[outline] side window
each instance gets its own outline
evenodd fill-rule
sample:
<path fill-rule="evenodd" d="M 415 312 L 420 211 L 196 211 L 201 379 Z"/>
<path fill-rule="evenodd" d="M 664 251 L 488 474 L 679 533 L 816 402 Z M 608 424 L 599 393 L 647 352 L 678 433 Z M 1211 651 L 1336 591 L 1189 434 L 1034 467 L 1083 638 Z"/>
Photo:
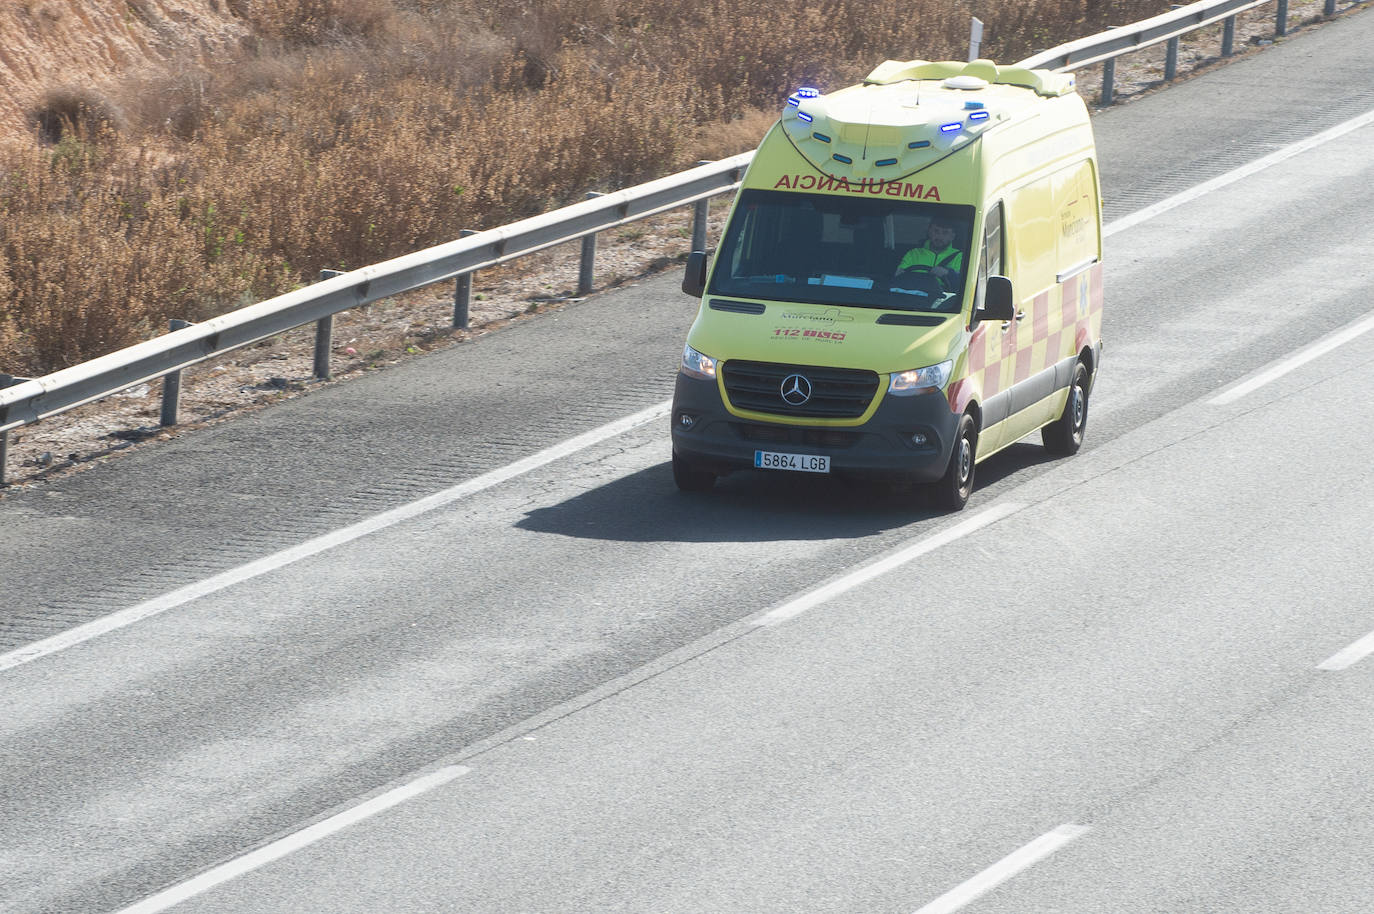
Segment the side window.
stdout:
<path fill-rule="evenodd" d="M 1002 204 L 1000 201 L 988 210 L 984 228 L 983 269 L 980 278 L 985 279 L 987 275 L 1002 275 L 1002 252 L 1003 218 Z"/>
<path fill-rule="evenodd" d="M 978 261 L 977 285 L 973 313 L 982 306 L 988 275 L 1002 275 L 1003 251 L 1003 210 L 1001 200 L 986 209 L 981 252 Z"/>

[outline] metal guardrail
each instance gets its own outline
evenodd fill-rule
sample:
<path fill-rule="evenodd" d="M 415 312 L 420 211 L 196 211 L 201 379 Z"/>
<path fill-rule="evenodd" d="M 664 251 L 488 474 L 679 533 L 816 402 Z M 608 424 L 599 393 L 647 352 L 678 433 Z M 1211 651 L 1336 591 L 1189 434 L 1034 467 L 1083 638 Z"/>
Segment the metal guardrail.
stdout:
<path fill-rule="evenodd" d="M 1202 0 L 1168 13 L 1039 52 L 1020 62 L 1018 66 L 1029 68 L 1047 68 L 1059 71 L 1075 70 L 1103 62 L 1104 69 L 1101 93 L 1101 105 L 1111 105 L 1114 97 L 1115 58 L 1164 42 L 1168 43 L 1164 76 L 1166 82 L 1176 78 L 1179 38 L 1184 34 L 1218 22 L 1223 22 L 1220 56 L 1228 57 L 1233 55 L 1236 18 L 1239 13 L 1265 4 L 1271 0 Z M 1275 36 L 1285 36 L 1288 29 L 1288 0 L 1278 0 L 1275 16 Z M 1332 16 L 1336 13 L 1337 0 L 1324 0 L 1323 15 Z M 1355 0 L 1357 5 L 1365 0 Z"/>
<path fill-rule="evenodd" d="M 175 424 L 180 370 L 208 359 L 315 321 L 317 325 L 315 376 L 328 377 L 329 333 L 333 314 L 430 284 L 456 278 L 454 326 L 466 326 L 467 296 L 472 272 L 579 238 L 587 239 L 578 289 L 588 291 L 595 233 L 695 202 L 697 206 L 692 249 L 704 249 L 706 200 L 735 189 L 753 154 L 749 152 L 527 219 L 336 276 L 40 378 L 15 380 L 9 388 L 0 383 L 0 486 L 5 484 L 7 432 L 157 378 L 165 378 L 162 423 Z M 1104 63 L 1103 104 L 1110 104 L 1113 65 L 1117 57 L 1169 40 L 1174 61 L 1179 35 L 1224 19 L 1223 56 L 1230 55 L 1236 14 L 1270 0 L 1203 0 L 1166 14 L 1039 52 L 1017 65 L 1066 71 Z M 1286 34 L 1288 0 L 1278 0 L 1276 35 Z M 1324 14 L 1334 15 L 1337 0 L 1325 0 Z"/>
<path fill-rule="evenodd" d="M 339 275 L 39 378 L 23 380 L 0 391 L 0 434 L 177 371 L 207 359 L 367 303 L 456 277 L 735 189 L 753 153 L 746 153 L 490 230 Z"/>

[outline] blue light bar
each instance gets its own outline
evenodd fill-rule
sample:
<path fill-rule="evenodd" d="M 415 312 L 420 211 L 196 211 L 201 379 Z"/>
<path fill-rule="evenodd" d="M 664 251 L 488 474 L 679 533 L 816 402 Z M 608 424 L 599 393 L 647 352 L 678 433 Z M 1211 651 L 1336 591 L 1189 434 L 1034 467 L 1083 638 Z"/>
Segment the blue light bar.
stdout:
<path fill-rule="evenodd" d="M 832 158 L 836 160 L 845 164 L 852 164 L 852 159 L 848 157 L 837 153 L 832 155 Z"/>
<path fill-rule="evenodd" d="M 793 107 L 798 107 L 801 101 L 800 97 L 794 94 L 794 95 L 787 97 L 786 104 Z"/>
<path fill-rule="evenodd" d="M 980 101 L 965 101 L 964 106 L 965 110 L 975 110 L 984 108 L 984 103 Z"/>
<path fill-rule="evenodd" d="M 951 123 L 943 124 L 940 128 L 941 134 L 947 134 L 959 131 L 964 127 L 962 122 Z"/>
<path fill-rule="evenodd" d="M 930 141 L 926 140 L 921 140 L 908 143 L 908 149 L 915 149 L 930 147 Z"/>
<path fill-rule="evenodd" d="M 822 142 L 827 143 L 831 143 L 831 138 L 827 135 L 822 134 L 818 132 L 813 132 L 812 136 L 816 139 Z"/>
<path fill-rule="evenodd" d="M 969 122 L 975 122 L 984 121 L 989 119 L 990 113 L 984 110 L 985 111 L 978 111 L 974 112 L 969 115 Z"/>
<path fill-rule="evenodd" d="M 879 167 L 896 165 L 898 161 L 896 158 L 889 158 L 876 161 L 875 166 Z"/>
<path fill-rule="evenodd" d="M 802 120 L 809 123 L 813 121 L 813 117 L 806 113 L 798 111 L 797 116 Z"/>

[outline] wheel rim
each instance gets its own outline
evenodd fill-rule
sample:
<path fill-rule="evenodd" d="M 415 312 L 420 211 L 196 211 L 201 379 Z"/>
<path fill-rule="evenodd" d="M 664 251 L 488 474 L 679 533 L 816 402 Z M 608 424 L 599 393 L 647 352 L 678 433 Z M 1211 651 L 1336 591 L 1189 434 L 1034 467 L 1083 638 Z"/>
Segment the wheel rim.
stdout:
<path fill-rule="evenodd" d="M 960 445 L 958 471 L 958 487 L 962 490 L 968 487 L 972 472 L 973 460 L 973 446 L 971 440 L 967 436 L 960 438 Z"/>
<path fill-rule="evenodd" d="M 1084 428 L 1086 416 L 1086 398 L 1083 390 L 1080 385 L 1075 384 L 1072 390 L 1072 407 L 1073 435 L 1076 440 L 1081 439 Z"/>

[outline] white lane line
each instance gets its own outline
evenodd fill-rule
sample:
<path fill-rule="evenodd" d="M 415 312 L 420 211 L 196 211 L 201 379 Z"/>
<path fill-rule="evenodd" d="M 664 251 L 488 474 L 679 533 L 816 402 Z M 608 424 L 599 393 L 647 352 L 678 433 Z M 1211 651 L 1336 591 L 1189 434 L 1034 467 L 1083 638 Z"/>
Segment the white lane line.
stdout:
<path fill-rule="evenodd" d="M 448 505 L 463 498 L 539 468 L 581 450 L 669 415 L 671 402 L 665 401 L 565 441 L 515 462 L 411 503 L 387 511 L 281 551 L 18 649 L 0 656 L 0 672 L 22 665 L 143 620 L 197 599 L 273 571 Z"/>
<path fill-rule="evenodd" d="M 1364 114 L 1317 134 L 1278 150 L 1217 177 L 1115 221 L 1103 229 L 1104 238 L 1121 231 L 1126 230 L 1166 212 L 1302 153 L 1310 150 L 1356 130 L 1374 123 L 1374 110 Z"/>
<path fill-rule="evenodd" d="M 1225 405 L 1236 401 L 1264 385 L 1269 383 L 1373 329 L 1374 325 L 1374 313 L 1298 351 L 1248 379 L 1230 387 L 1207 402 L 1211 405 Z"/>
<path fill-rule="evenodd" d="M 916 558 L 950 543 L 1021 510 L 1025 506 L 1015 503 L 1003 503 L 989 508 L 943 531 L 914 543 L 884 558 L 862 567 L 767 612 L 752 621 L 755 626 L 773 626 L 792 618 L 850 589 L 875 578 Z"/>
<path fill-rule="evenodd" d="M 1346 669 L 1374 652 L 1374 631 L 1335 654 L 1319 665 L 1318 669 L 1330 671 L 1338 671 Z"/>
<path fill-rule="evenodd" d="M 361 821 L 454 780 L 471 770 L 462 766 L 447 766 L 422 777 L 212 869 L 180 884 L 171 887 L 119 911 L 114 914 L 157 914 L 230 880 L 275 861 Z"/>
<path fill-rule="evenodd" d="M 1056 828 L 1009 855 L 972 878 L 919 909 L 915 914 L 948 914 L 958 910 L 1061 848 L 1089 831 L 1089 827 L 1069 823 Z"/>

